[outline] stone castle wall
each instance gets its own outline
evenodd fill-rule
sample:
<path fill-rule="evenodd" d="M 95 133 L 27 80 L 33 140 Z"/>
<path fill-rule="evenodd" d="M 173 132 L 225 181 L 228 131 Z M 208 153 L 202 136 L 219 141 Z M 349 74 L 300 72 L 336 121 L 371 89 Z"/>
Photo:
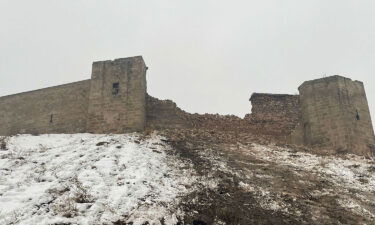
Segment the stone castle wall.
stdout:
<path fill-rule="evenodd" d="M 169 100 L 160 100 L 151 96 L 148 96 L 147 101 L 147 127 L 150 129 L 157 129 L 161 130 L 166 129 L 197 129 L 210 130 L 233 131 L 242 131 L 244 132 L 249 131 L 249 127 L 246 121 L 236 116 L 230 115 L 206 114 L 192 114 L 185 111 L 179 108 L 173 101 Z"/>
<path fill-rule="evenodd" d="M 92 68 L 92 78 L 88 80 L 4 97 L 0 97 L 0 135 L 11 135 L 21 133 L 76 133 L 80 132 L 101 133 L 122 133 L 140 131 L 147 129 L 192 129 L 213 132 L 229 132 L 234 135 L 257 136 L 278 142 L 305 145 L 315 147 L 329 147 L 335 151 L 344 151 L 364 155 L 375 150 L 373 129 L 363 83 L 338 76 L 334 76 L 305 82 L 299 87 L 300 95 L 265 94 L 255 93 L 251 96 L 252 113 L 247 115 L 243 119 L 233 115 L 203 114 L 193 114 L 183 111 L 172 101 L 153 98 L 147 94 L 146 72 L 147 68 L 142 58 L 139 56 L 108 61 L 94 62 Z"/>
<path fill-rule="evenodd" d="M 246 115 L 244 119 L 250 120 L 254 126 L 258 126 L 259 132 L 268 133 L 273 133 L 274 135 L 283 136 L 287 139 L 290 134 L 295 128 L 298 124 L 301 116 L 300 111 L 299 95 L 275 94 L 253 93 L 250 99 L 252 107 L 251 114 Z"/>
<path fill-rule="evenodd" d="M 339 76 L 332 76 L 330 77 L 304 82 L 299 88 L 300 93 L 302 117 L 301 120 L 300 134 L 304 144 L 316 147 L 331 147 L 333 151 L 341 151 L 359 154 L 365 154 L 371 151 L 371 147 L 374 142 L 374 134 L 368 105 L 363 83 Z"/>
<path fill-rule="evenodd" d="M 146 113 L 147 128 L 152 129 L 187 129 L 193 127 L 189 119 L 189 114 L 177 107 L 176 103 L 170 100 L 160 100 L 147 94 L 147 104 L 146 109 L 147 115 Z"/>
<path fill-rule="evenodd" d="M 87 131 L 93 133 L 119 133 L 139 131 L 144 130 L 146 123 L 146 95 L 147 91 L 146 78 L 146 72 L 147 68 L 141 56 L 129 58 L 119 59 L 112 61 L 93 62 L 88 114 Z"/>
<path fill-rule="evenodd" d="M 252 116 L 257 118 L 260 120 L 270 120 L 274 121 L 283 120 L 287 119 L 296 121 L 299 120 L 300 112 L 299 107 L 300 109 L 299 100 L 299 95 L 275 94 L 257 93 L 253 93 L 250 99 L 252 107 Z"/>
<path fill-rule="evenodd" d="M 11 135 L 21 133 L 29 133 L 33 134 L 46 133 L 77 133 L 86 131 L 86 125 L 90 84 L 90 80 L 86 80 L 69 84 L 28 92 L 2 97 L 0 99 L 0 135 Z"/>
<path fill-rule="evenodd" d="M 0 135 L 4 136 L 22 133 L 40 134 L 45 133 L 80 133 L 84 132 L 99 133 L 120 133 L 144 130 L 146 122 L 146 67 L 142 57 L 133 57 L 127 58 L 93 63 L 92 79 L 13 95 L 0 97 Z"/>
<path fill-rule="evenodd" d="M 255 94 L 251 99 L 253 106 L 253 112 L 242 118 L 232 115 L 206 114 L 193 114 L 186 112 L 181 109 L 172 100 L 160 100 L 154 97 L 148 96 L 147 101 L 147 128 L 160 130 L 171 129 L 195 129 L 209 131 L 231 132 L 241 134 L 247 134 L 247 136 L 257 136 L 271 140 L 281 141 L 283 143 L 289 141 L 290 134 L 298 122 L 299 114 L 299 107 L 295 107 L 298 103 L 298 96 L 290 95 Z"/>

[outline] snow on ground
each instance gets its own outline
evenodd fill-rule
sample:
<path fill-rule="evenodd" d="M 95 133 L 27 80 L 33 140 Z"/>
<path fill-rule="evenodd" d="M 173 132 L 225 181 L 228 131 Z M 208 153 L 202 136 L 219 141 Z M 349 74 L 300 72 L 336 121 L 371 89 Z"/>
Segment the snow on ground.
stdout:
<path fill-rule="evenodd" d="M 38 136 L 24 135 L 15 136 L 8 139 L 7 150 L 0 150 L 0 224 L 22 224 L 26 225 L 35 224 L 110 224 L 116 220 L 131 221 L 134 225 L 142 224 L 147 221 L 151 224 L 161 224 L 160 220 L 167 224 L 176 224 L 178 218 L 182 217 L 182 213 L 178 208 L 179 198 L 187 194 L 195 178 L 190 166 L 185 164 L 167 151 L 172 151 L 170 147 L 161 141 L 162 137 L 155 135 L 144 140 L 138 134 L 122 135 L 60 134 Z"/>
<path fill-rule="evenodd" d="M 134 225 L 149 224 L 175 224 L 185 214 L 179 207 L 180 200 L 203 186 L 213 190 L 217 188 L 221 181 L 213 172 L 222 171 L 240 179 L 239 186 L 254 196 L 261 208 L 293 214 L 298 217 L 300 212 L 289 203 L 285 201 L 278 191 L 253 181 L 274 179 L 273 173 L 255 171 L 257 167 L 275 165 L 279 167 L 287 168 L 301 178 L 300 182 L 310 182 L 302 176 L 309 173 L 330 182 L 321 190 L 314 190 L 311 195 L 338 195 L 337 202 L 342 206 L 364 217 L 375 219 L 374 211 L 375 193 L 375 161 L 348 154 L 344 157 L 330 156 L 322 156 L 301 152 L 296 152 L 291 149 L 254 144 L 250 146 L 237 146 L 222 152 L 207 148 L 198 152 L 199 157 L 208 160 L 212 167 L 206 176 L 197 176 L 192 166 L 176 156 L 174 150 L 163 141 L 163 137 L 154 134 L 146 138 L 138 134 L 118 135 L 63 134 L 37 136 L 21 135 L 10 137 L 7 141 L 7 149 L 0 149 L 0 224 L 42 225 L 83 224 L 111 224 L 116 221 L 133 222 Z M 232 156 L 244 166 L 233 168 L 233 162 L 227 156 Z M 0 148 L 4 147 L 0 136 Z"/>
<path fill-rule="evenodd" d="M 360 156 L 349 154 L 342 157 L 334 156 L 320 156 L 312 154 L 300 152 L 296 152 L 291 149 L 284 148 L 273 146 L 266 146 L 254 144 L 250 151 L 247 151 L 246 154 L 250 154 L 259 159 L 271 162 L 288 167 L 296 171 L 296 175 L 300 173 L 297 171 L 305 171 L 310 172 L 323 179 L 331 182 L 333 186 L 311 193 L 311 195 L 321 196 L 324 195 L 336 195 L 338 203 L 343 207 L 359 215 L 375 220 L 374 206 L 375 182 L 375 160 L 365 158 Z M 301 176 L 301 180 L 305 179 Z"/>
<path fill-rule="evenodd" d="M 374 159 L 366 159 L 362 157 L 354 155 L 346 155 L 341 157 L 335 156 L 322 156 L 301 152 L 297 152 L 293 149 L 283 148 L 273 145 L 268 145 L 253 144 L 250 146 L 245 145 L 235 146 L 229 146 L 225 147 L 229 154 L 237 155 L 235 159 L 243 165 L 240 169 L 231 165 L 232 161 L 228 160 L 226 155 L 222 156 L 219 150 L 212 149 L 208 151 L 199 152 L 200 156 L 210 161 L 214 169 L 228 173 L 240 178 L 239 186 L 244 190 L 252 194 L 263 209 L 278 211 L 298 217 L 301 215 L 300 209 L 292 207 L 289 201 L 283 201 L 284 190 L 278 191 L 267 185 L 253 182 L 255 177 L 258 180 L 266 180 L 275 181 L 278 179 L 272 175 L 273 166 L 283 167 L 290 171 L 295 175 L 300 178 L 299 182 L 307 187 L 311 179 L 303 177 L 307 174 L 313 174 L 318 177 L 327 182 L 327 186 L 321 189 L 310 193 L 311 195 L 322 196 L 337 196 L 337 202 L 343 207 L 353 212 L 366 218 L 375 219 L 375 215 L 373 209 L 374 205 L 375 187 L 375 163 Z M 266 166 L 271 169 L 265 171 L 253 169 L 259 165 L 259 168 Z M 248 160 L 247 162 L 246 155 L 251 159 L 261 160 L 259 162 Z M 243 155 L 243 157 L 238 157 L 238 153 Z M 249 170 L 246 165 L 252 165 Z M 297 199 L 292 195 L 293 201 Z M 371 210 L 367 210 L 370 206 Z"/>
<path fill-rule="evenodd" d="M 253 149 L 247 153 L 252 154 L 258 158 L 268 161 L 275 162 L 279 165 L 283 165 L 302 170 L 310 171 L 322 176 L 329 177 L 332 182 L 339 186 L 343 186 L 347 188 L 355 189 L 363 191 L 375 191 L 375 163 L 374 159 L 366 159 L 363 157 L 349 154 L 344 158 L 340 158 L 336 156 L 319 156 L 312 154 L 300 152 L 296 152 L 290 149 L 271 146 L 254 145 Z"/>

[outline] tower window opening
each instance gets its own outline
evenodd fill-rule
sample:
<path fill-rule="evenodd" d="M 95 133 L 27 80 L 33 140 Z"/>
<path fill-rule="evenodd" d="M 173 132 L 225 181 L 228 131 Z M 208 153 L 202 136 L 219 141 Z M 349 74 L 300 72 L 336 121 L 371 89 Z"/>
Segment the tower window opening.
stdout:
<path fill-rule="evenodd" d="M 119 93 L 119 83 L 117 82 L 118 83 L 113 83 L 112 88 L 112 94 L 113 96 L 117 96 Z"/>
<path fill-rule="evenodd" d="M 360 120 L 360 116 L 358 110 L 356 110 L 356 120 Z"/>
<path fill-rule="evenodd" d="M 51 114 L 50 117 L 50 123 L 53 123 L 53 114 Z"/>

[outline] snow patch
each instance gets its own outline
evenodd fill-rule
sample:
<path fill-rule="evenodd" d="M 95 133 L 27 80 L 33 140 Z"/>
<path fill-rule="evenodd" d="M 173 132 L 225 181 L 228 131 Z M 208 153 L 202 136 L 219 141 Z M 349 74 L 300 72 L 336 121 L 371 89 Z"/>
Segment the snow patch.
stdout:
<path fill-rule="evenodd" d="M 50 134 L 37 136 L 21 135 L 8 138 L 7 151 L 0 151 L 0 224 L 38 224 L 43 225 L 59 223 L 86 224 L 110 224 L 117 220 L 142 224 L 147 221 L 151 224 L 160 224 L 162 220 L 166 224 L 176 224 L 178 219 L 184 215 L 178 208 L 179 199 L 191 191 L 186 188 L 191 187 L 196 178 L 190 166 L 177 159 L 173 154 L 169 154 L 172 149 L 162 141 L 162 137 L 155 135 L 143 140 L 138 134 L 120 135 L 65 134 Z"/>

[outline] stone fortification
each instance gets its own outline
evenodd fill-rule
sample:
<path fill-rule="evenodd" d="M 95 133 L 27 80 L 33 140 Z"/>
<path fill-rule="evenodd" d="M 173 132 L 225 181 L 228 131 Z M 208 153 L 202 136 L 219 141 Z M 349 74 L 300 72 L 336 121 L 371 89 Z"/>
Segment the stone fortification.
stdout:
<path fill-rule="evenodd" d="M 254 93 L 250 99 L 252 107 L 251 114 L 246 115 L 244 119 L 250 120 L 253 125 L 258 127 L 259 132 L 267 134 L 271 134 L 278 136 L 284 136 L 284 140 L 288 139 L 290 134 L 295 128 L 298 124 L 300 119 L 300 112 L 299 97 L 298 95 L 276 94 Z"/>
<path fill-rule="evenodd" d="M 139 131 L 144 130 L 146 123 L 146 72 L 147 68 L 141 56 L 140 57 L 125 58 L 111 61 L 94 62 L 92 68 L 92 73 L 89 100 L 87 127 L 87 131 L 93 133 L 119 133 Z"/>
<path fill-rule="evenodd" d="M 88 104 L 90 84 L 90 80 L 87 80 L 74 83 L 28 92 L 2 97 L 0 99 L 0 135 L 11 135 L 21 133 L 29 133 L 33 134 L 48 133 L 77 133 L 86 131 L 86 127 Z"/>
<path fill-rule="evenodd" d="M 81 132 L 104 133 L 119 133 L 135 131 L 141 131 L 145 128 L 146 118 L 145 106 L 146 104 L 146 67 L 142 57 L 129 57 L 131 58 L 118 59 L 113 61 L 93 62 L 92 79 L 64 85 L 37 90 L 3 97 L 0 98 L 0 135 L 10 135 L 22 133 L 42 134 L 43 133 L 77 133 Z"/>
<path fill-rule="evenodd" d="M 147 127 L 151 129 L 201 129 L 208 130 L 237 131 L 242 131 L 244 132 L 249 131 L 250 127 L 248 125 L 245 120 L 233 115 L 205 114 L 192 114 L 185 111 L 179 108 L 173 101 L 169 100 L 160 100 L 154 97 L 148 96 L 147 101 Z"/>
<path fill-rule="evenodd" d="M 269 94 L 255 93 L 251 96 L 252 112 L 243 119 L 235 116 L 226 116 L 210 114 L 191 114 L 179 109 L 174 102 L 167 100 L 159 100 L 149 96 L 147 103 L 147 126 L 152 129 L 194 129 L 210 131 L 218 131 L 233 132 L 232 137 L 246 133 L 254 137 L 285 143 L 314 147 L 329 149 L 332 153 L 347 152 L 363 155 L 374 154 L 374 135 L 363 83 L 338 76 L 333 76 L 325 78 L 306 82 L 299 87 L 300 95 Z"/>
<path fill-rule="evenodd" d="M 193 127 L 189 120 L 189 114 L 184 111 L 178 107 L 173 101 L 169 100 L 160 100 L 147 94 L 147 104 L 146 108 L 147 116 L 147 127 L 150 129 L 187 129 Z"/>
<path fill-rule="evenodd" d="M 188 113 L 177 107 L 174 102 L 167 100 L 160 100 L 147 94 L 146 72 L 147 68 L 142 58 L 138 56 L 110 61 L 93 62 L 91 79 L 74 83 L 8 96 L 0 97 L 0 135 L 11 135 L 21 133 L 39 134 L 44 133 L 76 133 L 80 132 L 101 133 L 120 133 L 142 131 L 146 129 L 173 130 L 195 130 L 213 133 L 220 131 L 222 136 L 230 133 L 230 137 L 260 137 L 278 142 L 296 144 L 314 147 L 323 147 L 330 148 L 332 152 L 349 152 L 364 155 L 374 153 L 374 134 L 363 83 L 338 76 L 334 76 L 306 82 L 299 87 L 300 95 L 267 94 L 255 93 L 251 96 L 252 112 L 243 119 L 232 115 L 225 116 L 216 114 L 194 114 Z"/>
<path fill-rule="evenodd" d="M 330 147 L 333 151 L 342 152 L 349 152 L 363 155 L 373 151 L 374 138 L 374 134 L 367 100 L 363 83 L 359 81 L 353 81 L 347 78 L 339 76 L 333 76 L 329 77 L 305 82 L 299 87 L 302 117 L 301 118 L 299 131 L 295 135 L 300 136 L 300 140 L 302 140 L 303 144 L 315 147 Z"/>
<path fill-rule="evenodd" d="M 284 120 L 286 119 L 294 121 L 298 121 L 300 115 L 299 95 L 275 94 L 257 93 L 253 93 L 250 99 L 252 107 L 251 114 L 253 117 L 259 119 L 257 120 L 276 121 Z"/>
<path fill-rule="evenodd" d="M 147 129 L 170 130 L 175 130 L 188 129 L 199 130 L 202 136 L 208 134 L 204 132 L 229 132 L 231 137 L 241 136 L 247 139 L 257 137 L 267 140 L 281 141 L 283 144 L 287 141 L 291 131 L 297 123 L 295 116 L 291 116 L 290 120 L 283 119 L 283 115 L 286 115 L 288 111 L 282 106 L 282 102 L 288 104 L 296 101 L 296 96 L 288 96 L 285 98 L 278 98 L 277 102 L 280 104 L 280 108 L 276 111 L 268 110 L 267 107 L 263 107 L 261 101 L 256 104 L 255 109 L 259 106 L 259 110 L 254 114 L 249 114 L 243 119 L 239 117 L 232 115 L 206 114 L 193 114 L 186 112 L 178 107 L 172 100 L 160 100 L 154 97 L 148 96 L 147 101 Z M 264 94 L 260 94 L 251 99 L 255 100 L 259 100 L 262 98 L 272 99 L 272 95 Z M 268 112 L 268 116 L 261 118 L 262 112 L 261 107 Z M 299 109 L 293 109 L 293 107 L 287 107 L 290 111 Z M 272 105 L 269 101 L 268 105 Z"/>

